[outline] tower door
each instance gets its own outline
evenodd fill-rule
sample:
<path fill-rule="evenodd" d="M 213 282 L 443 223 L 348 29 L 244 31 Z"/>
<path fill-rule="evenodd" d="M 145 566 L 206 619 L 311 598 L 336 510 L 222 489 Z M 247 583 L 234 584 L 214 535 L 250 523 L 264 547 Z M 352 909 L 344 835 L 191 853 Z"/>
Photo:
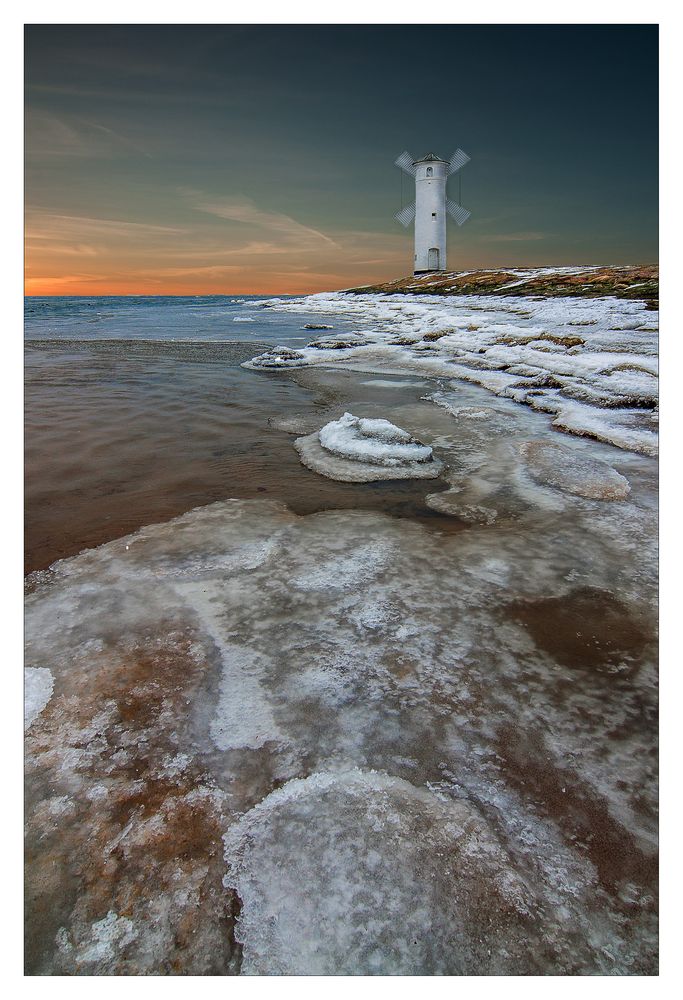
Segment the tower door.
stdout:
<path fill-rule="evenodd" d="M 428 253 L 428 268 L 431 270 L 439 270 L 439 248 L 429 248 Z"/>

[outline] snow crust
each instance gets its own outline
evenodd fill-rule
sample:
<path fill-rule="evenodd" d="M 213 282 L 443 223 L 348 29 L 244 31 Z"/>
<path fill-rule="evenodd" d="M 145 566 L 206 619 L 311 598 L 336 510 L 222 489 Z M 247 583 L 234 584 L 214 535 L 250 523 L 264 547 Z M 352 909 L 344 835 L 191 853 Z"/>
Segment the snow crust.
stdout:
<path fill-rule="evenodd" d="M 380 375 L 387 373 L 461 379 L 554 416 L 555 427 L 569 433 L 589 436 L 624 449 L 652 455 L 657 451 L 656 417 L 658 404 L 657 328 L 658 314 L 647 309 L 644 303 L 613 298 L 509 298 L 498 296 L 436 296 L 327 293 L 299 299 L 269 301 L 271 307 L 282 311 L 314 313 L 357 323 L 358 331 L 343 338 L 322 338 L 313 345 L 296 351 L 277 347 L 244 364 L 252 368 L 343 367 Z M 520 272 L 520 282 L 537 272 Z"/>

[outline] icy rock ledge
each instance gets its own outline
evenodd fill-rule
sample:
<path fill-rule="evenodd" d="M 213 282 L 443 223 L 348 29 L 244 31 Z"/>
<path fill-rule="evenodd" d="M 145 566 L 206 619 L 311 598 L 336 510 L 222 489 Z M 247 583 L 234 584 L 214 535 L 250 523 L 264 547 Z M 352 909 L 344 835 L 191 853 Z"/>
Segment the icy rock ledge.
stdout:
<path fill-rule="evenodd" d="M 349 482 L 365 482 L 413 478 L 420 479 L 438 478 L 443 469 L 443 464 L 433 456 L 432 448 L 415 439 L 406 431 L 384 419 L 359 418 L 347 412 L 341 418 L 329 422 L 317 432 L 296 439 L 295 446 L 303 464 L 313 471 L 332 479 Z"/>

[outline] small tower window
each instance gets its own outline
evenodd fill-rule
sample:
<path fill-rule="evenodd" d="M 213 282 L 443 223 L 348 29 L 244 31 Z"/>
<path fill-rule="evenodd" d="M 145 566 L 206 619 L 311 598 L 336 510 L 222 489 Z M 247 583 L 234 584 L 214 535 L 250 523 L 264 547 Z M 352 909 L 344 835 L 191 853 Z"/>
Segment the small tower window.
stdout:
<path fill-rule="evenodd" d="M 426 168 L 426 176 L 428 177 L 432 177 L 433 175 L 433 168 L 430 166 Z"/>
<path fill-rule="evenodd" d="M 437 213 L 436 212 L 432 212 L 432 218 L 436 218 L 437 217 Z"/>

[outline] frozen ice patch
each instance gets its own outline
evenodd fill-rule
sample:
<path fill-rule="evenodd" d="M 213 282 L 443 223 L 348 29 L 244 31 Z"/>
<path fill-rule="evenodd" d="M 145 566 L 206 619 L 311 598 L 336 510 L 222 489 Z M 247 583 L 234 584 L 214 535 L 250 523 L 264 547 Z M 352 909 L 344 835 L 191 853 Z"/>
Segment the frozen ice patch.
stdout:
<path fill-rule="evenodd" d="M 360 384 L 368 386 L 392 388 L 413 387 L 421 387 L 427 384 L 423 381 L 397 380 L 383 379 L 371 379 L 360 382 Z"/>
<path fill-rule="evenodd" d="M 448 798 L 380 772 L 355 770 L 321 773 L 290 781 L 255 807 L 225 834 L 226 887 L 235 887 L 243 903 L 235 934 L 243 944 L 242 973 L 253 975 L 434 975 L 517 974 L 532 971 L 537 955 L 561 951 L 561 940 L 551 944 L 551 933 L 561 921 L 549 911 L 542 915 L 524 881 L 510 868 L 509 858 L 490 828 L 470 804 Z"/>
<path fill-rule="evenodd" d="M 35 720 L 41 713 L 48 703 L 53 693 L 54 680 L 51 672 L 48 668 L 26 667 L 24 678 L 24 730 L 28 729 Z"/>
<path fill-rule="evenodd" d="M 457 419 L 474 420 L 489 420 L 495 415 L 495 411 L 486 407 L 478 407 L 458 405 L 458 395 L 455 393 L 441 392 L 436 392 L 424 397 L 440 406 Z"/>
<path fill-rule="evenodd" d="M 223 750 L 252 748 L 256 749 L 271 741 L 279 742 L 282 738 L 274 718 L 272 709 L 262 684 L 263 678 L 268 665 L 267 658 L 243 646 L 225 643 L 221 649 L 222 671 L 218 702 L 210 728 L 211 736 L 217 748 Z"/>
<path fill-rule="evenodd" d="M 384 419 L 359 418 L 347 412 L 340 418 L 324 425 L 319 432 L 297 439 L 295 445 L 303 463 L 314 471 L 333 479 L 356 482 L 410 478 L 437 478 L 443 465 L 433 457 L 431 447 L 418 441 L 406 431 Z"/>
<path fill-rule="evenodd" d="M 590 499 L 605 500 L 623 500 L 630 493 L 630 485 L 626 479 L 605 462 L 578 452 L 572 448 L 548 441 L 526 441 L 520 447 L 520 451 L 533 478 L 544 484 Z"/>
<path fill-rule="evenodd" d="M 326 424 L 319 432 L 320 443 L 324 449 L 339 457 L 348 459 L 393 467 L 416 462 L 426 462 L 432 458 L 432 449 L 418 442 L 406 431 L 384 419 L 358 418 L 347 412 L 340 419 Z"/>
<path fill-rule="evenodd" d="M 138 933 L 132 921 L 110 910 L 104 918 L 92 924 L 90 939 L 85 941 L 77 947 L 71 942 L 65 929 L 61 927 L 57 935 L 57 944 L 60 950 L 67 953 L 75 951 L 74 959 L 78 965 L 106 964 L 138 937 Z"/>
<path fill-rule="evenodd" d="M 361 546 L 354 550 L 334 555 L 332 558 L 321 559 L 313 568 L 292 577 L 292 584 L 298 589 L 306 591 L 337 589 L 344 589 L 357 586 L 374 578 L 386 567 L 392 554 L 393 546 L 377 539 Z"/>

